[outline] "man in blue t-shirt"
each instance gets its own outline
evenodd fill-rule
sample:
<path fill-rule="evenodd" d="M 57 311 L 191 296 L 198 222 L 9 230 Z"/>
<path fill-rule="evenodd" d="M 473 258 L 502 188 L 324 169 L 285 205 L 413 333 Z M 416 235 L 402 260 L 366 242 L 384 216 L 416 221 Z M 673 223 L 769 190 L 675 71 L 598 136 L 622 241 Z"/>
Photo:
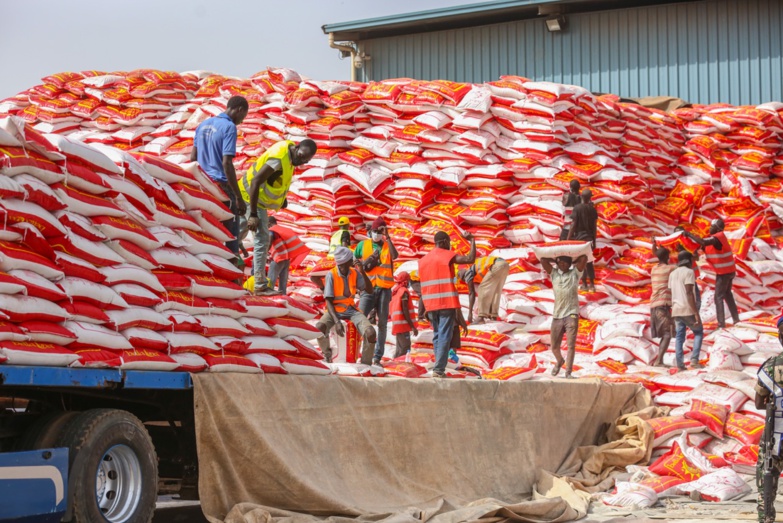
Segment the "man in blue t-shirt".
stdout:
<path fill-rule="evenodd" d="M 236 155 L 237 125 L 241 124 L 247 115 L 249 106 L 247 100 L 241 96 L 234 96 L 228 100 L 226 111 L 215 117 L 210 118 L 204 121 L 197 127 L 192 151 L 190 157 L 191 161 L 198 161 L 199 165 L 214 182 L 220 186 L 230 199 L 230 209 L 234 214 L 233 218 L 222 222 L 234 238 L 225 245 L 237 256 L 239 251 L 239 216 L 244 216 L 246 209 L 246 205 L 240 194 L 233 160 Z"/>

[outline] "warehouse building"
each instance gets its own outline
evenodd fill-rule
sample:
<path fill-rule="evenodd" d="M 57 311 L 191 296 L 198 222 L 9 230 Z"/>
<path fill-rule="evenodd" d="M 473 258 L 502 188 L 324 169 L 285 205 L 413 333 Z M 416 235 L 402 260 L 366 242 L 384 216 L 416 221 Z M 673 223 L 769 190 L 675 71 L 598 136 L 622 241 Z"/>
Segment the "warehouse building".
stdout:
<path fill-rule="evenodd" d="M 596 93 L 614 93 L 624 97 L 672 96 L 694 103 L 726 103 L 744 105 L 783 100 L 783 0 L 702 0 L 698 1 L 590 0 L 501 0 L 328 25 L 322 26 L 332 46 L 340 49 L 357 81 L 375 81 L 398 77 L 476 82 L 492 81 L 505 74 L 561 83 L 581 85 Z"/>

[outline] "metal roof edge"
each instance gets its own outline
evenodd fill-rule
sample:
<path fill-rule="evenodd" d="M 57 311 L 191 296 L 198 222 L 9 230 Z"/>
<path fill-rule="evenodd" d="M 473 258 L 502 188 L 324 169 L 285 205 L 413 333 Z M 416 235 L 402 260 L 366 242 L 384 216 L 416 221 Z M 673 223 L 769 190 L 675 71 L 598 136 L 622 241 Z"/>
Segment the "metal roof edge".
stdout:
<path fill-rule="evenodd" d="M 412 12 L 338 23 L 326 24 L 321 27 L 324 34 L 365 30 L 399 24 L 446 18 L 456 16 L 484 13 L 513 8 L 560 2 L 562 0 L 499 0 L 499 1 L 468 4 L 451 7 Z"/>

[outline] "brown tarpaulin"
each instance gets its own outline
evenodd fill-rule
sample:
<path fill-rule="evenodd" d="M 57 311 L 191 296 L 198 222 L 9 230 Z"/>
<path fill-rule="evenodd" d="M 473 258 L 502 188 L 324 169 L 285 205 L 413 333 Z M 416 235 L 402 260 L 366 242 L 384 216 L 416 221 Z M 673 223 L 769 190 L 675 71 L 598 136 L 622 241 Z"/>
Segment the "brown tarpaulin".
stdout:
<path fill-rule="evenodd" d="M 574 453 L 578 447 L 599 443 L 618 416 L 649 406 L 649 394 L 635 384 L 608 385 L 598 381 L 521 382 L 339 378 L 335 377 L 221 374 L 198 374 L 194 375 L 196 427 L 200 473 L 199 489 L 203 511 L 212 522 L 311 521 L 311 516 L 288 512 L 366 520 L 458 522 L 480 519 L 547 522 L 574 520 L 585 515 L 587 504 L 584 496 L 574 492 L 565 481 L 541 472 L 569 467 L 576 473 Z"/>

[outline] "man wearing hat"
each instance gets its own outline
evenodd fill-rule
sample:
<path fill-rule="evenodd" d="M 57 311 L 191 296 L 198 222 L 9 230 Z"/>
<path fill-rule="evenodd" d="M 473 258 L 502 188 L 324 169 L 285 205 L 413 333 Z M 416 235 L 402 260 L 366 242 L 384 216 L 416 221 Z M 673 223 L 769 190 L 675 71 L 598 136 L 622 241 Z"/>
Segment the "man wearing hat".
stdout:
<path fill-rule="evenodd" d="M 740 321 L 738 310 L 732 291 L 734 277 L 736 273 L 734 256 L 724 231 L 725 225 L 721 218 L 712 220 L 708 237 L 701 238 L 687 231 L 683 233 L 704 248 L 707 261 L 716 275 L 715 292 L 714 298 L 719 329 L 725 328 L 725 317 L 724 300 L 728 307 L 735 325 Z"/>
<path fill-rule="evenodd" d="M 438 231 L 434 236 L 435 248 L 417 262 L 422 293 L 420 297 L 424 301 L 428 316 L 433 329 L 433 345 L 435 356 L 435 365 L 432 371 L 433 378 L 443 378 L 455 329 L 458 325 L 467 330 L 462 313 L 454 276 L 454 264 L 473 264 L 476 258 L 476 249 L 475 240 L 469 232 L 462 236 L 472 244 L 468 256 L 459 255 L 452 251 L 450 237 L 445 231 Z"/>
<path fill-rule="evenodd" d="M 365 364 L 370 364 L 372 360 L 372 352 L 376 337 L 375 331 L 365 315 L 355 308 L 355 294 L 373 286 L 370 279 L 364 270 L 360 261 L 354 259 L 352 252 L 348 248 L 341 246 L 335 250 L 334 258 L 337 266 L 330 270 L 325 277 L 324 294 L 327 310 L 316 325 L 323 335 L 316 340 L 327 362 L 331 362 L 332 352 L 329 343 L 329 332 L 333 326 L 339 336 L 345 336 L 345 330 L 341 320 L 350 320 L 355 326 L 363 338 L 361 362 Z"/>
<path fill-rule="evenodd" d="M 361 261 L 364 269 L 373 285 L 365 289 L 360 298 L 360 310 L 366 317 L 374 310 L 377 315 L 377 323 L 378 333 L 373 360 L 373 364 L 380 365 L 384 353 L 391 296 L 391 290 L 394 285 L 393 270 L 393 262 L 399 256 L 392 242 L 385 221 L 380 216 L 373 221 L 370 232 L 372 238 L 359 243 L 354 252 L 354 256 Z"/>
<path fill-rule="evenodd" d="M 669 275 L 669 287 L 671 292 L 672 314 L 676 329 L 675 341 L 676 364 L 679 371 L 686 370 L 683 359 L 683 347 L 686 336 L 686 328 L 690 328 L 694 334 L 694 344 L 691 356 L 691 367 L 695 369 L 702 368 L 699 359 L 703 336 L 703 328 L 698 308 L 696 304 L 695 277 L 692 267 L 692 255 L 686 251 L 681 251 L 678 255 L 678 267 Z"/>
<path fill-rule="evenodd" d="M 551 350 L 557 360 L 552 370 L 552 375 L 556 377 L 565 362 L 566 365 L 566 378 L 572 378 L 579 318 L 579 307 L 578 284 L 587 264 L 587 255 L 581 255 L 573 265 L 572 257 L 566 256 L 560 256 L 555 260 L 548 258 L 541 258 L 540 263 L 549 276 L 552 282 L 555 300 L 551 328 Z M 566 334 L 568 347 L 567 358 L 563 359 L 560 349 L 564 333 Z"/>
<path fill-rule="evenodd" d="M 411 331 L 414 335 L 418 335 L 418 330 L 415 321 L 415 314 L 408 287 L 410 283 L 410 278 L 409 273 L 405 271 L 400 271 L 394 278 L 395 284 L 392 289 L 391 310 L 392 332 L 395 337 L 396 342 L 395 359 L 411 351 Z"/>

